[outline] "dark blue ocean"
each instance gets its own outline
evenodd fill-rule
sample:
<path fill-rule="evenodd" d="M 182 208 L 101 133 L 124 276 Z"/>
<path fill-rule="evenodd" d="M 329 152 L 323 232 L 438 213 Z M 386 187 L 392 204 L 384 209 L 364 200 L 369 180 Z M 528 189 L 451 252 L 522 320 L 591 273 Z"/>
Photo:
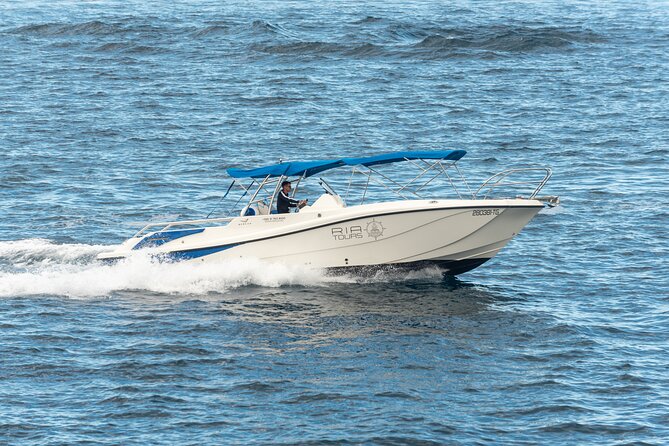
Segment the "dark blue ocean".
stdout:
<path fill-rule="evenodd" d="M 271 444 L 660 445 L 669 443 L 669 6 L 667 2 L 510 1 L 440 2 L 93 1 L 0 1 L 0 444 L 21 445 Z M 450 281 L 435 270 L 335 277 L 297 266 L 276 266 L 248 260 L 210 267 L 155 263 L 148 259 L 111 265 L 97 263 L 96 255 L 133 234 L 147 220 L 205 218 L 228 187 L 227 166 L 255 167 L 277 161 L 371 155 L 392 150 L 467 149 L 459 166 L 475 185 L 497 171 L 526 164 L 551 166 L 555 172 L 543 193 L 561 196 L 562 206 L 541 212 L 492 262 Z"/>

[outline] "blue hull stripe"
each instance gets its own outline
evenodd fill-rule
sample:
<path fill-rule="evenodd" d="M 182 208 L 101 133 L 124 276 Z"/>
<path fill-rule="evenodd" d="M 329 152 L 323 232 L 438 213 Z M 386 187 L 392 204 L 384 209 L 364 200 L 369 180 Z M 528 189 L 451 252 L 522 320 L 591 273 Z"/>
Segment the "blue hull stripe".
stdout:
<path fill-rule="evenodd" d="M 213 247 L 190 250 L 169 252 L 170 253 L 161 254 L 159 257 L 174 261 L 178 261 L 189 260 L 209 255 L 232 248 L 240 244 L 232 244 L 226 245 Z"/>

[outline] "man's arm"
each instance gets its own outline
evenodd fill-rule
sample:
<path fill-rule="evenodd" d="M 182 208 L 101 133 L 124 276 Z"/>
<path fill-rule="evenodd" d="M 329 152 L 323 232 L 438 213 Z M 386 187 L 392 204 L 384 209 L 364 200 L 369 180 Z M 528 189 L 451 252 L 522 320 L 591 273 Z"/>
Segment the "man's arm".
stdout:
<path fill-rule="evenodd" d="M 283 199 L 289 203 L 288 206 L 291 207 L 296 207 L 299 205 L 300 201 L 301 200 L 294 199 L 290 197 L 288 197 L 281 189 L 280 194 Z"/>

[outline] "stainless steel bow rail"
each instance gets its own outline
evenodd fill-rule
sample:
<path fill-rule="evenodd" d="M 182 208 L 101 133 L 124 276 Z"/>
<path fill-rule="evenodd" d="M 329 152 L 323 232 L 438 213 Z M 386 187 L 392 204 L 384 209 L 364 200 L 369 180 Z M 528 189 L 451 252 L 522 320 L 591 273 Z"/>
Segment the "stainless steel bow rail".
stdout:
<path fill-rule="evenodd" d="M 535 199 L 544 202 L 551 207 L 559 205 L 559 197 L 555 196 L 537 196 L 548 181 L 552 175 L 552 170 L 547 167 L 526 167 L 524 168 L 515 168 L 502 171 L 492 176 L 482 183 L 478 190 L 472 195 L 476 199 L 488 199 L 499 189 L 512 187 L 524 190 L 531 190 L 531 193 L 526 197 L 518 194 L 517 198 L 522 198 Z M 519 180 L 514 179 L 520 174 L 526 174 L 529 173 L 543 173 L 542 179 L 534 178 L 527 178 Z M 515 178 L 511 179 L 512 175 Z M 529 188 L 534 187 L 534 189 Z"/>

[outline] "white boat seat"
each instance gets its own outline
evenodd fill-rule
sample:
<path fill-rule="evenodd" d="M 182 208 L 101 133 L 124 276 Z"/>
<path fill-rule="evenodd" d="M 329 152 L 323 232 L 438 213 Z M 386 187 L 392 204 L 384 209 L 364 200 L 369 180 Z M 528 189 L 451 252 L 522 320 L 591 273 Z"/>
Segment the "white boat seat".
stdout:
<path fill-rule="evenodd" d="M 270 215 L 270 209 L 268 205 L 263 201 L 259 201 L 244 207 L 240 213 L 240 216 Z"/>

